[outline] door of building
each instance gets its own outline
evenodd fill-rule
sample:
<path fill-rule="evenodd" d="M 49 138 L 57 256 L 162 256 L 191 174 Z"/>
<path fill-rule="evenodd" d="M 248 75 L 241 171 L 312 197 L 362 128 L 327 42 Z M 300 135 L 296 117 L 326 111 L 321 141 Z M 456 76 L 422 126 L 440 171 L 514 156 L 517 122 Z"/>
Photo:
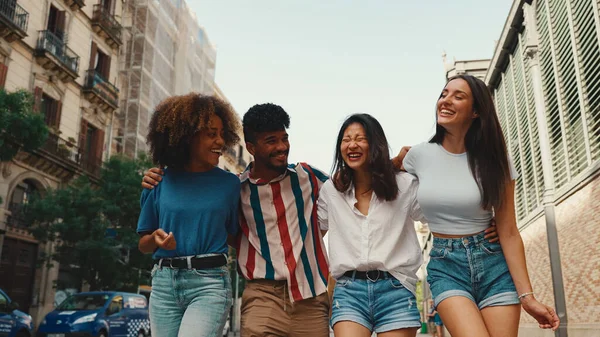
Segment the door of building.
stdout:
<path fill-rule="evenodd" d="M 12 301 L 17 302 L 21 311 L 28 312 L 31 304 L 38 245 L 34 243 L 7 237 L 5 237 L 2 248 L 2 253 L 0 263 L 0 288 L 6 292 L 11 297 Z"/>

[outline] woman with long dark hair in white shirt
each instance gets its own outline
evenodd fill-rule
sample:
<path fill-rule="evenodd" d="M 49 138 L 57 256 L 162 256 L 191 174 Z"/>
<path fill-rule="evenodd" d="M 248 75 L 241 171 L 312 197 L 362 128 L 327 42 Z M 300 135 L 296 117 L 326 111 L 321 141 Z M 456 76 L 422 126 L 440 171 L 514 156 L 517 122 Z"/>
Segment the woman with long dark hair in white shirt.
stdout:
<path fill-rule="evenodd" d="M 336 145 L 335 163 L 332 178 L 324 184 L 320 192 L 318 204 L 318 213 L 321 230 L 328 230 L 330 271 L 337 282 L 334 289 L 331 322 L 336 336 L 369 337 L 373 331 L 380 336 L 414 337 L 421 324 L 415 294 L 417 278 L 416 273 L 422 262 L 419 245 L 415 231 L 413 219 L 422 219 L 416 199 L 417 179 L 405 172 L 396 173 L 389 156 L 389 146 L 380 123 L 369 114 L 356 114 L 349 117 L 341 126 Z"/>

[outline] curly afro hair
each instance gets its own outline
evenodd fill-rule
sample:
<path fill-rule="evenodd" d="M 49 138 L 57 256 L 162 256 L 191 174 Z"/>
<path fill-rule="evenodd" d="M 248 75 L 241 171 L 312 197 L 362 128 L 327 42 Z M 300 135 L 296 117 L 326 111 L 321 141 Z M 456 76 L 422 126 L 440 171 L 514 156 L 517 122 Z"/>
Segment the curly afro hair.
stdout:
<path fill-rule="evenodd" d="M 281 106 L 270 103 L 263 104 L 258 104 L 251 107 L 246 113 L 243 118 L 243 129 L 245 141 L 251 143 L 255 142 L 257 133 L 278 131 L 289 128 L 290 122 L 290 117 Z"/>
<path fill-rule="evenodd" d="M 153 162 L 158 165 L 181 168 L 190 161 L 190 145 L 192 138 L 197 131 L 209 127 L 209 120 L 213 114 L 221 118 L 224 130 L 224 147 L 228 148 L 239 142 L 238 132 L 240 128 L 239 118 L 230 105 L 224 101 L 213 96 L 209 96 L 196 93 L 190 93 L 185 95 L 168 97 L 157 105 L 150 122 L 147 140 Z"/>

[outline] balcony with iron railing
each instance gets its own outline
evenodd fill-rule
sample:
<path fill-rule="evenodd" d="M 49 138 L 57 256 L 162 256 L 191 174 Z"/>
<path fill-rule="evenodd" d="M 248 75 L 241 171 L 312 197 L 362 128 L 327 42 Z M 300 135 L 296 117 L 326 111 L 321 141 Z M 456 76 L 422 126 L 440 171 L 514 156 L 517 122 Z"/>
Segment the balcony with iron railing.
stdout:
<path fill-rule="evenodd" d="M 83 170 L 87 174 L 95 178 L 99 178 L 102 161 L 98 158 L 94 158 L 77 146 L 73 140 L 66 140 L 59 137 L 58 135 L 50 133 L 45 143 L 41 148 L 42 149 L 70 165 L 74 165 Z"/>
<path fill-rule="evenodd" d="M 106 41 L 111 47 L 116 48 L 122 45 L 122 27 L 120 23 L 116 20 L 114 15 L 109 12 L 102 4 L 98 4 L 94 6 L 92 21 L 92 26 L 95 32 L 104 37 Z"/>
<path fill-rule="evenodd" d="M 112 111 L 118 108 L 119 89 L 103 77 L 99 72 L 94 69 L 91 69 L 86 71 L 86 79 L 82 90 L 83 92 L 89 100 L 95 103 L 100 103 L 101 108 L 108 108 Z"/>
<path fill-rule="evenodd" d="M 30 14 L 17 4 L 16 0 L 0 0 L 0 35 L 9 42 L 12 42 L 19 39 L 22 39 L 27 36 L 26 32 L 27 30 L 29 15 Z"/>
<path fill-rule="evenodd" d="M 55 71 L 64 82 L 74 79 L 78 77 L 79 60 L 79 56 L 67 46 L 62 37 L 48 30 L 40 31 L 39 32 L 37 44 L 35 51 L 36 58 L 44 69 L 50 69 Z"/>

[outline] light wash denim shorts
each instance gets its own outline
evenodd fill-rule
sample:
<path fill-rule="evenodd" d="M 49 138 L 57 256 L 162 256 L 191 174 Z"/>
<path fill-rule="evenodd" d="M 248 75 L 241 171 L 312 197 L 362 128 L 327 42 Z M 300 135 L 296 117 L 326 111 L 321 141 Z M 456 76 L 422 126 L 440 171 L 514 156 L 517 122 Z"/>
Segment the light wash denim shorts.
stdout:
<path fill-rule="evenodd" d="M 330 323 L 332 327 L 337 323 L 343 321 L 351 321 L 364 326 L 371 331 L 378 333 L 400 329 L 421 327 L 420 314 L 418 310 L 415 296 L 396 279 L 387 273 L 375 281 L 354 278 L 343 276 L 337 280 L 331 305 L 332 311 Z"/>
<path fill-rule="evenodd" d="M 455 296 L 462 296 L 471 300 L 481 309 L 490 306 L 496 306 L 520 304 L 514 283 L 510 274 L 501 246 L 498 242 L 492 244 L 484 238 L 484 232 L 476 235 L 456 239 L 434 238 L 427 269 L 428 275 L 427 280 L 430 286 L 435 306 L 439 305 L 445 299 Z"/>

